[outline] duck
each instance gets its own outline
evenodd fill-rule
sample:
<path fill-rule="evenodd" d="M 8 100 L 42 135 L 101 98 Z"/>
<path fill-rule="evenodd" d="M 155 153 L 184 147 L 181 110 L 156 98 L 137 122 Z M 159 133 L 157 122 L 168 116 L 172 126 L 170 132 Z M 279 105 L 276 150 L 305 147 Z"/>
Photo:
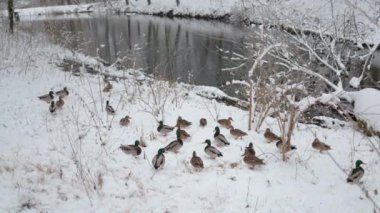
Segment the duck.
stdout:
<path fill-rule="evenodd" d="M 59 95 L 59 99 L 56 103 L 56 108 L 58 109 L 62 109 L 62 108 L 64 104 L 63 98 L 60 96 Z"/>
<path fill-rule="evenodd" d="M 113 87 L 111 83 L 108 81 L 105 83 L 105 87 L 103 88 L 103 92 L 110 92 L 111 91 Z"/>
<path fill-rule="evenodd" d="M 296 146 L 292 145 L 288 144 L 290 143 L 285 143 L 281 140 L 279 140 L 276 144 L 276 146 L 281 153 L 286 153 L 292 150 L 296 150 L 297 148 Z"/>
<path fill-rule="evenodd" d="M 128 126 L 130 122 L 131 117 L 127 115 L 128 116 L 126 116 L 120 120 L 119 124 L 122 126 Z"/>
<path fill-rule="evenodd" d="M 183 120 L 181 116 L 179 116 L 177 120 L 177 125 L 178 127 L 185 128 L 189 127 L 192 123 L 184 119 Z"/>
<path fill-rule="evenodd" d="M 250 153 L 250 154 L 255 155 L 255 151 L 253 147 L 253 143 L 251 141 L 248 146 L 249 147 L 247 147 L 244 149 Z"/>
<path fill-rule="evenodd" d="M 56 96 L 57 94 L 58 96 L 63 98 L 69 95 L 69 93 L 67 89 L 67 87 L 64 87 L 63 89 L 56 92 Z"/>
<path fill-rule="evenodd" d="M 181 135 L 178 131 L 177 134 L 177 139 L 169 143 L 165 148 L 165 152 L 170 151 L 176 153 L 178 153 L 179 149 L 183 146 L 183 142 L 180 137 L 181 137 Z"/>
<path fill-rule="evenodd" d="M 228 117 L 228 119 L 219 119 L 217 122 L 222 126 L 225 128 L 229 129 L 231 125 L 231 121 L 233 121 L 232 117 Z"/>
<path fill-rule="evenodd" d="M 157 129 L 158 133 L 159 131 L 160 133 L 165 135 L 165 136 L 170 132 L 174 130 L 174 127 L 166 126 L 168 125 L 163 124 L 163 121 L 159 121 L 159 125 Z"/>
<path fill-rule="evenodd" d="M 163 167 L 165 164 L 165 157 L 164 152 L 165 154 L 165 150 L 164 148 L 160 148 L 158 151 L 157 155 L 155 155 L 152 161 L 153 166 L 156 170 L 160 168 L 164 168 Z"/>
<path fill-rule="evenodd" d="M 191 165 L 197 170 L 203 169 L 204 167 L 204 165 L 202 159 L 196 155 L 196 151 L 193 151 L 192 157 L 190 161 Z"/>
<path fill-rule="evenodd" d="M 241 156 L 244 156 L 243 160 L 250 168 L 254 169 L 255 166 L 263 165 L 265 164 L 262 159 L 261 159 L 257 157 L 253 154 L 247 149 L 245 149 L 245 151 L 243 155 Z"/>
<path fill-rule="evenodd" d="M 185 140 L 190 137 L 190 134 L 189 134 L 184 130 L 181 129 L 179 125 L 176 131 L 177 136 L 179 134 L 181 139 L 184 140 Z"/>
<path fill-rule="evenodd" d="M 331 149 L 331 146 L 328 145 L 322 142 L 317 138 L 315 138 L 315 139 L 312 143 L 312 147 L 315 149 L 320 151 L 321 154 L 323 151 L 327 151 Z"/>
<path fill-rule="evenodd" d="M 205 118 L 201 118 L 200 121 L 200 125 L 201 127 L 205 127 L 207 124 L 207 120 Z"/>
<path fill-rule="evenodd" d="M 356 167 L 351 171 L 347 178 L 347 182 L 350 183 L 358 183 L 363 176 L 364 176 L 364 170 L 361 166 L 361 164 L 366 164 L 363 161 L 359 160 L 358 159 L 355 163 Z"/>
<path fill-rule="evenodd" d="M 56 111 L 56 107 L 54 101 L 51 101 L 51 103 L 49 107 L 49 111 L 52 113 L 54 113 Z"/>
<path fill-rule="evenodd" d="M 231 124 L 230 129 L 230 134 L 236 138 L 238 138 L 242 139 L 242 137 L 247 135 L 247 133 L 239 129 L 234 128 Z"/>
<path fill-rule="evenodd" d="M 140 145 L 140 143 L 138 139 L 137 141 L 136 139 L 135 144 L 127 145 L 120 145 L 119 149 L 120 148 L 125 154 L 131 154 L 129 155 L 137 156 L 141 154 L 142 152 L 142 150 L 139 145 Z"/>
<path fill-rule="evenodd" d="M 215 127 L 214 132 L 215 130 L 214 139 L 219 146 L 221 146 L 230 145 L 230 144 L 223 134 L 220 134 L 220 130 L 219 127 Z"/>
<path fill-rule="evenodd" d="M 53 90 L 52 92 L 51 90 L 49 93 L 38 97 L 39 99 L 48 103 L 51 103 L 49 102 L 53 101 L 54 97 L 53 93 L 54 94 Z"/>
<path fill-rule="evenodd" d="M 272 132 L 271 131 L 269 128 L 267 128 L 264 134 L 264 137 L 268 143 L 275 141 L 281 140 L 281 138 Z"/>
<path fill-rule="evenodd" d="M 109 106 L 109 102 L 107 99 L 106 104 L 106 108 L 105 109 L 108 115 L 114 115 L 115 113 L 115 112 L 114 108 L 110 105 Z"/>
<path fill-rule="evenodd" d="M 205 148 L 204 149 L 205 153 L 211 157 L 211 158 L 215 159 L 217 157 L 221 157 L 223 156 L 222 152 L 215 148 L 216 147 L 211 146 L 211 142 L 208 138 L 207 140 L 204 141 L 206 142 L 202 142 L 207 144 Z"/>

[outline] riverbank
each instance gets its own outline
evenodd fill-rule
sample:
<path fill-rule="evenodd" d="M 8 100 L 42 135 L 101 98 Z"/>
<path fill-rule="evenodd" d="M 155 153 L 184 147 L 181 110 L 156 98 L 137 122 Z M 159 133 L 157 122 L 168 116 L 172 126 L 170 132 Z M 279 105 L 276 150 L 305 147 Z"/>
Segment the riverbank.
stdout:
<path fill-rule="evenodd" d="M 95 59 L 49 44 L 43 35 L 32 36 L 18 32 L 12 36 L 0 29 L 2 50 L 0 56 L 0 96 L 2 100 L 0 119 L 0 192 L 5 195 L 0 200 L 0 210 L 7 212 L 21 211 L 74 212 L 92 211 L 99 212 L 149 211 L 212 212 L 252 211 L 261 212 L 320 212 L 373 212 L 375 207 L 369 198 L 379 204 L 380 175 L 379 158 L 371 145 L 376 139 L 368 137 L 354 130 L 350 122 L 342 127 L 337 123 L 326 129 L 311 125 L 297 124 L 291 143 L 297 146 L 297 150 L 292 152 L 284 163 L 274 143 L 266 143 L 263 134 L 266 127 L 279 134 L 278 122 L 268 116 L 259 132 L 247 131 L 248 112 L 201 97 L 195 93 L 200 89 L 219 95 L 219 89 L 208 87 L 194 87 L 190 85 L 165 82 L 142 77 L 136 70 L 117 71 L 111 67 L 104 67 Z M 179 115 L 193 123 L 187 130 L 191 135 L 177 154 L 166 153 L 166 166 L 157 172 L 152 168 L 151 161 L 157 150 L 175 139 L 173 131 L 165 137 L 157 133 L 157 120 L 163 119 L 166 124 L 174 125 Z M 227 129 L 220 129 L 232 145 L 218 148 L 223 152 L 223 158 L 209 159 L 204 151 L 205 139 L 213 139 L 213 129 L 218 125 L 215 118 L 225 118 L 230 116 L 234 118 L 234 126 L 249 133 L 242 141 L 233 138 Z M 103 92 L 103 77 L 86 74 L 82 67 L 77 74 L 61 71 L 55 64 L 67 57 L 74 58 L 86 64 L 93 64 L 105 73 L 124 77 L 116 81 L 111 79 L 113 86 L 111 92 Z M 62 110 L 50 114 L 48 104 L 38 99 L 39 95 L 62 89 L 66 85 L 70 94 L 64 99 L 65 103 Z M 249 142 L 253 142 L 257 154 L 266 164 L 251 171 L 244 163 L 241 156 Z M 362 186 L 346 183 L 346 176 L 358 158 L 366 162 Z M 120 144 L 132 144 L 137 139 L 145 142 L 142 154 L 137 158 L 124 154 L 119 148 Z M 319 153 L 310 146 L 315 136 L 333 147 L 328 153 Z M 200 172 L 194 171 L 189 162 L 194 150 L 204 160 L 205 168 Z M 116 111 L 115 115 L 107 115 L 104 104 L 108 99 Z M 119 126 L 119 120 L 127 115 L 133 117 L 128 127 Z M 209 121 L 204 129 L 197 124 L 202 116 Z"/>
<path fill-rule="evenodd" d="M 106 4 L 100 3 L 77 5 L 56 6 L 50 7 L 38 8 L 16 9 L 20 16 L 27 15 L 58 14 L 102 11 L 125 12 L 143 14 L 148 14 L 172 17 L 189 17 L 209 19 L 220 19 L 225 21 L 238 22 L 280 26 L 287 28 L 291 28 L 307 30 L 314 32 L 318 32 L 322 29 L 324 33 L 334 34 L 339 33 L 336 36 L 341 38 L 353 40 L 359 44 L 363 43 L 376 44 L 380 43 L 380 24 L 376 22 L 376 14 L 379 10 L 378 5 L 372 5 L 369 3 L 360 3 L 353 1 L 353 4 L 347 4 L 348 1 L 342 0 L 333 1 L 325 0 L 311 2 L 307 0 L 275 1 L 268 1 L 264 2 L 253 0 L 246 0 L 242 1 L 238 0 L 223 1 L 215 0 L 203 1 L 199 0 L 191 1 L 178 1 L 179 4 L 172 0 L 153 1 L 150 5 L 145 1 L 140 1 L 130 0 L 128 6 L 124 0 L 118 1 L 110 1 Z M 355 21 L 356 27 L 361 33 L 360 37 L 353 37 L 338 28 L 344 27 L 346 21 Z M 335 24 L 335 33 L 334 29 L 330 24 Z M 1 14 L 6 15 L 5 10 Z"/>

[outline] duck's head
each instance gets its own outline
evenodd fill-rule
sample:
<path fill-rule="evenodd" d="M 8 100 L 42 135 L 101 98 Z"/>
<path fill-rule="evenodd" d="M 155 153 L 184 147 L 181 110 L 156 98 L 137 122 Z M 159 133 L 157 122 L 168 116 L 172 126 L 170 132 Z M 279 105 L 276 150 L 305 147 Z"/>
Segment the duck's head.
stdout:
<path fill-rule="evenodd" d="M 53 96 L 54 92 L 52 91 L 50 91 L 49 94 L 51 96 Z"/>
<path fill-rule="evenodd" d="M 206 143 L 209 147 L 211 145 L 211 141 L 208 139 L 206 140 L 204 140 L 206 141 L 202 143 Z"/>
<path fill-rule="evenodd" d="M 270 132 L 272 131 L 268 128 L 264 131 L 266 132 Z"/>
<path fill-rule="evenodd" d="M 163 125 L 163 121 L 159 121 L 159 125 Z"/>
<path fill-rule="evenodd" d="M 253 148 L 253 144 L 254 143 L 250 142 L 248 148 Z"/>
<path fill-rule="evenodd" d="M 215 127 L 214 132 L 215 132 L 219 133 L 220 131 L 219 127 Z"/>
<path fill-rule="evenodd" d="M 109 105 L 109 101 L 107 99 L 106 103 L 107 107 Z"/>
<path fill-rule="evenodd" d="M 158 151 L 158 155 L 163 155 L 161 154 L 165 153 L 165 149 L 164 148 L 160 148 Z"/>
<path fill-rule="evenodd" d="M 129 120 L 130 118 L 131 120 L 131 117 L 127 115 L 127 116 L 124 117 Z"/>
<path fill-rule="evenodd" d="M 68 91 L 66 86 L 65 88 L 64 86 L 63 90 L 67 92 Z"/>
<path fill-rule="evenodd" d="M 177 120 L 182 120 L 182 117 L 180 115 Z"/>
<path fill-rule="evenodd" d="M 54 101 L 51 101 L 51 106 L 54 107 Z"/>
<path fill-rule="evenodd" d="M 181 135 L 180 130 L 179 132 L 179 128 L 176 132 L 177 139 L 180 139 Z"/>
<path fill-rule="evenodd" d="M 136 140 L 135 142 L 135 146 L 139 146 L 140 143 L 139 140 Z"/>
<path fill-rule="evenodd" d="M 232 117 L 228 117 L 228 120 L 233 121 Z"/>
<path fill-rule="evenodd" d="M 193 157 L 196 157 L 196 151 L 193 151 Z"/>
<path fill-rule="evenodd" d="M 357 160 L 355 164 L 356 164 L 356 168 L 360 167 L 361 164 L 365 164 L 363 161 L 359 160 Z"/>

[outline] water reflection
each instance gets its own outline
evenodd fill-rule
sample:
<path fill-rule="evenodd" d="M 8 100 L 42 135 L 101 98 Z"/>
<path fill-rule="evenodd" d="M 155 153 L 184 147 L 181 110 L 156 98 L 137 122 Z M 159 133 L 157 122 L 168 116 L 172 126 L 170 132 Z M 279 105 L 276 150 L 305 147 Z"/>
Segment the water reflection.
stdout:
<path fill-rule="evenodd" d="M 232 78 L 230 73 L 220 71 L 226 67 L 233 67 L 239 65 L 238 63 L 227 59 L 218 52 L 216 48 L 221 48 L 230 52 L 235 52 L 245 55 L 242 46 L 248 34 L 244 29 L 215 21 L 206 21 L 163 18 L 139 15 L 87 15 L 76 16 L 63 16 L 21 21 L 22 28 L 35 32 L 45 31 L 53 42 L 59 43 L 70 49 L 83 51 L 87 54 L 94 56 L 98 55 L 102 58 L 112 63 L 118 58 L 129 57 L 127 66 L 132 66 L 134 61 L 137 68 L 143 68 L 147 73 L 151 73 L 171 79 L 178 79 L 196 84 L 218 86 L 226 79 Z M 247 71 L 248 67 L 243 67 L 239 69 Z"/>

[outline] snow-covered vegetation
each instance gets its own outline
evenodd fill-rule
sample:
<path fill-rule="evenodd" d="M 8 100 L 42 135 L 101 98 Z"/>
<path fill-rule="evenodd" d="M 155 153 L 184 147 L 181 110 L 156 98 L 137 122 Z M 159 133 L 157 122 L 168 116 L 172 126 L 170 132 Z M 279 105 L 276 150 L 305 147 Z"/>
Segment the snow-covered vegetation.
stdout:
<path fill-rule="evenodd" d="M 235 14 L 243 8 L 243 17 L 265 23 L 269 20 L 259 20 L 252 11 L 258 11 L 257 5 L 261 6 L 260 11 L 280 15 L 268 25 L 279 24 L 295 30 L 281 35 L 263 25 L 257 42 L 245 43 L 252 52 L 250 56 L 235 55 L 232 59 L 242 63 L 253 62 L 245 80 L 231 82 L 245 86 L 251 94 L 249 111 L 219 103 L 212 96 L 228 96 L 217 88 L 157 80 L 134 69 L 120 70 L 116 65 L 104 66 L 100 60 L 50 44 L 43 34 L 32 36 L 16 30 L 14 34 L 8 33 L 5 25 L 0 25 L 0 95 L 2 102 L 0 106 L 0 193 L 0 211 L 73 212 L 315 212 L 378 212 L 380 200 L 380 141 L 377 135 L 380 130 L 380 91 L 369 88 L 350 92 L 343 83 L 349 75 L 351 87 L 359 87 L 370 60 L 380 41 L 375 40 L 373 48 L 358 56 L 340 46 L 340 38 L 349 39 L 358 37 L 341 35 L 344 30 L 327 24 L 339 24 L 339 17 L 320 19 L 318 28 L 304 26 L 319 38 L 320 44 L 310 38 L 296 18 L 305 19 L 306 13 L 300 14 L 282 8 L 299 2 L 299 8 L 318 8 L 315 4 L 306 6 L 305 1 L 288 1 L 275 7 L 271 6 L 272 1 L 258 1 L 253 5 L 246 1 L 153 1 L 149 7 L 146 1 L 129 0 L 128 11 L 149 13 L 166 12 L 175 8 L 175 13 L 194 13 L 218 17 L 224 14 Z M 354 103 L 354 120 L 348 119 L 343 121 L 324 117 L 327 128 L 297 122 L 310 106 L 321 104 L 340 106 L 341 100 Z M 159 120 L 170 127 L 175 127 L 179 116 L 193 123 L 185 129 L 191 136 L 183 141 L 183 145 L 178 152 L 165 152 L 165 163 L 161 169 L 155 170 L 152 161 L 159 150 L 177 139 L 175 129 L 164 134 L 158 132 Z M 69 94 L 63 98 L 63 107 L 57 108 L 59 98 L 55 94 L 53 106 L 37 98 L 56 90 L 68 89 Z M 358 76 L 350 76 L 345 63 L 354 56 L 364 60 L 363 72 Z M 363 161 L 364 177 L 358 182 L 349 184 L 346 179 L 359 159 Z M 248 134 L 238 138 L 217 120 L 232 117 L 232 126 Z M 141 154 L 134 156 L 126 154 L 126 148 L 120 149 L 121 145 L 134 144 L 136 140 L 140 140 Z M 205 150 L 207 138 L 224 155 L 211 159 Z M 67 60 L 81 64 L 78 72 L 62 70 L 61 62 Z M 76 6 L 91 11 L 102 5 L 119 8 L 126 1 L 106 2 L 95 6 Z M 204 169 L 195 169 L 191 162 L 194 150 L 203 161 Z M 20 14 L 31 14 L 49 13 L 50 8 L 20 10 Z M 313 61 L 323 64 L 328 74 L 321 73 L 309 66 Z M 372 15 L 363 12 L 361 18 L 367 18 L 374 29 L 379 30 L 378 19 L 373 22 Z M 348 0 L 340 3 L 348 8 L 364 9 Z M 317 138 L 332 149 L 325 151 L 313 142 Z M 265 66 L 269 61 L 282 68 L 277 72 Z M 216 138 L 214 130 L 218 126 L 225 138 Z M 256 159 L 246 148 L 249 143 L 253 143 Z M 265 164 L 251 168 L 249 163 L 260 161 L 261 158 Z M 80 11 L 66 5 L 63 10 L 70 13 Z M 86 73 L 88 67 L 100 72 L 96 75 Z M 204 127 L 199 124 L 201 118 L 205 118 L 208 124 Z M 221 140 L 228 140 L 229 146 L 219 146 Z M 267 136 L 266 128 L 279 136 Z M 368 34 L 359 41 L 369 41 Z M 283 15 L 294 19 L 282 20 Z M 132 117 L 128 122 L 124 121 L 126 116 Z M 329 17 L 320 13 L 316 17 Z M 267 141 L 272 137 L 274 142 Z"/>

